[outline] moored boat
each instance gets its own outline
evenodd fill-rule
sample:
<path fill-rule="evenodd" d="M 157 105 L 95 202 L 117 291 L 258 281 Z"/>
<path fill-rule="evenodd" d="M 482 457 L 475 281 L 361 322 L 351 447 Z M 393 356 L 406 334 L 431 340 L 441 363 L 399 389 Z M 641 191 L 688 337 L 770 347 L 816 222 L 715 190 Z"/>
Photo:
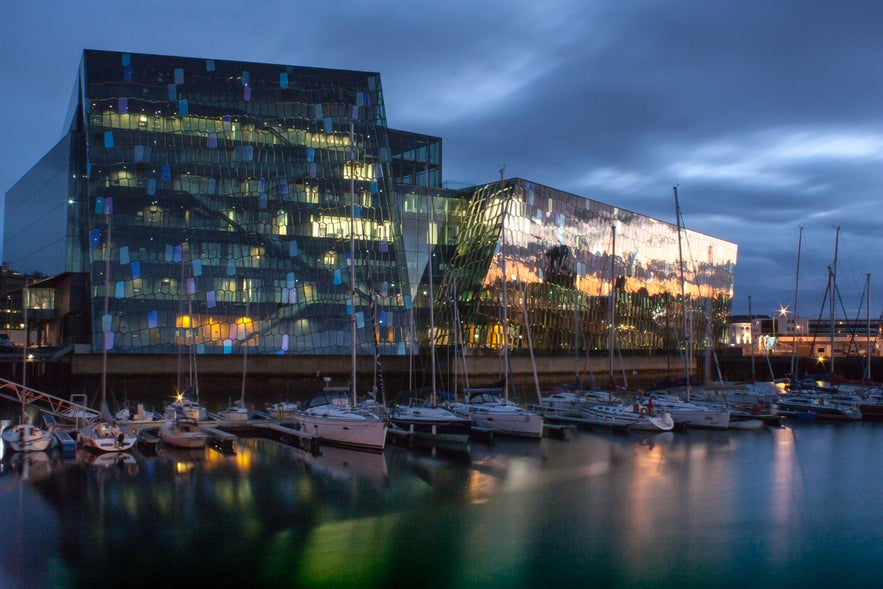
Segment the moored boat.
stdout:
<path fill-rule="evenodd" d="M 162 441 L 165 444 L 180 448 L 201 448 L 206 445 L 208 438 L 208 434 L 200 428 L 196 420 L 186 417 L 179 417 L 175 419 L 167 420 L 159 429 L 158 436 Z"/>
<path fill-rule="evenodd" d="M 372 450 L 382 450 L 385 446 L 387 423 L 375 414 L 353 407 L 346 393 L 349 389 L 345 387 L 328 387 L 308 400 L 304 408 L 292 412 L 290 419 L 304 431 L 315 435 L 328 443 Z"/>

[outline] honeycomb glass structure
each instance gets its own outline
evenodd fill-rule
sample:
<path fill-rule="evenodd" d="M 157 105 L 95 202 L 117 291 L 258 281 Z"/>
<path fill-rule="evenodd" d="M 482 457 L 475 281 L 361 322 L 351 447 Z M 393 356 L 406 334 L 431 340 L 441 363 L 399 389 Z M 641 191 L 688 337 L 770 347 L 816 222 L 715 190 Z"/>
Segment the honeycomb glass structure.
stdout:
<path fill-rule="evenodd" d="M 299 354 L 340 354 L 350 349 L 350 327 L 356 322 L 358 348 L 373 351 L 376 338 L 383 353 L 405 354 L 410 300 L 391 176 L 385 112 L 379 74 L 372 73 L 86 50 L 79 71 L 77 105 L 70 120 L 78 179 L 70 197 L 83 211 L 68 232 L 79 235 L 91 281 L 93 351 L 168 353 L 186 343 L 201 353 L 238 353 L 245 345 L 254 353 Z"/>

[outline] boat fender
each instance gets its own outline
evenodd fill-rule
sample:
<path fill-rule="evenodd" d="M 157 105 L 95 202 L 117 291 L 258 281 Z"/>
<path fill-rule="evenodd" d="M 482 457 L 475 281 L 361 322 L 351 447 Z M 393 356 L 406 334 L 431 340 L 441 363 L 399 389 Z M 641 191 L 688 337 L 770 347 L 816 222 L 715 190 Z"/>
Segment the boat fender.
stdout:
<path fill-rule="evenodd" d="M 647 407 L 641 407 L 640 412 L 641 415 L 647 415 L 648 413 Z"/>

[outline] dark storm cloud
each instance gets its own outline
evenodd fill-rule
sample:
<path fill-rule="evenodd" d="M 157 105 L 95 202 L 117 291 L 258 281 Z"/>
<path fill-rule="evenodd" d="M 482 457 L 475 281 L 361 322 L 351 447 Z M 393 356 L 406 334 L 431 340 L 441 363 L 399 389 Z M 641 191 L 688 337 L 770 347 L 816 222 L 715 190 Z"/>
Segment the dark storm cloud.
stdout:
<path fill-rule="evenodd" d="M 141 6 L 93 2 L 55 3 L 53 11 L 35 3 L 7 2 L 0 38 L 9 90 L 3 98 L 4 152 L 0 183 L 4 191 L 58 139 L 80 51 L 87 47 L 380 71 L 390 126 L 444 137 L 445 176 L 453 186 L 493 181 L 504 164 L 507 176 L 518 176 L 674 223 L 673 184 L 678 184 L 684 222 L 689 227 L 739 244 L 734 311 L 744 312 L 749 294 L 756 312 L 768 313 L 792 300 L 799 226 L 805 226 L 800 294 L 808 309 L 824 294 L 827 268 L 833 260 L 835 226 L 841 226 L 838 271 L 846 300 L 858 301 L 865 272 L 879 273 L 883 134 L 880 24 L 883 20 L 883 5 L 865 1 L 674 1 L 410 2 L 379 0 L 372 2 L 262 2 L 250 10 L 240 2 L 181 3 L 160 1 Z"/>

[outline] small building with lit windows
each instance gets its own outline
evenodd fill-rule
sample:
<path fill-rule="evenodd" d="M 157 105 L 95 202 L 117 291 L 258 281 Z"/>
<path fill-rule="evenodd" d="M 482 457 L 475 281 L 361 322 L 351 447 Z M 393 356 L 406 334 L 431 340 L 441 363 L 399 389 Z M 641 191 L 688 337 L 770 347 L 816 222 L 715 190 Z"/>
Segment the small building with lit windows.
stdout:
<path fill-rule="evenodd" d="M 725 343 L 738 248 L 736 244 L 516 177 L 458 190 L 443 188 L 441 138 L 389 128 L 379 73 L 118 52 L 86 50 L 82 56 L 62 139 L 6 195 L 5 259 L 13 269 L 53 276 L 69 291 L 57 296 L 45 332 L 46 343 L 86 354 L 173 356 L 185 345 L 204 357 L 237 355 L 337 357 L 350 354 L 353 322 L 360 356 L 407 357 L 427 352 L 431 338 L 448 354 L 455 349 L 467 355 L 493 354 L 504 347 L 554 356 L 579 356 L 614 347 L 650 355 Z M 680 260 L 678 239 L 686 239 L 701 259 Z"/>

